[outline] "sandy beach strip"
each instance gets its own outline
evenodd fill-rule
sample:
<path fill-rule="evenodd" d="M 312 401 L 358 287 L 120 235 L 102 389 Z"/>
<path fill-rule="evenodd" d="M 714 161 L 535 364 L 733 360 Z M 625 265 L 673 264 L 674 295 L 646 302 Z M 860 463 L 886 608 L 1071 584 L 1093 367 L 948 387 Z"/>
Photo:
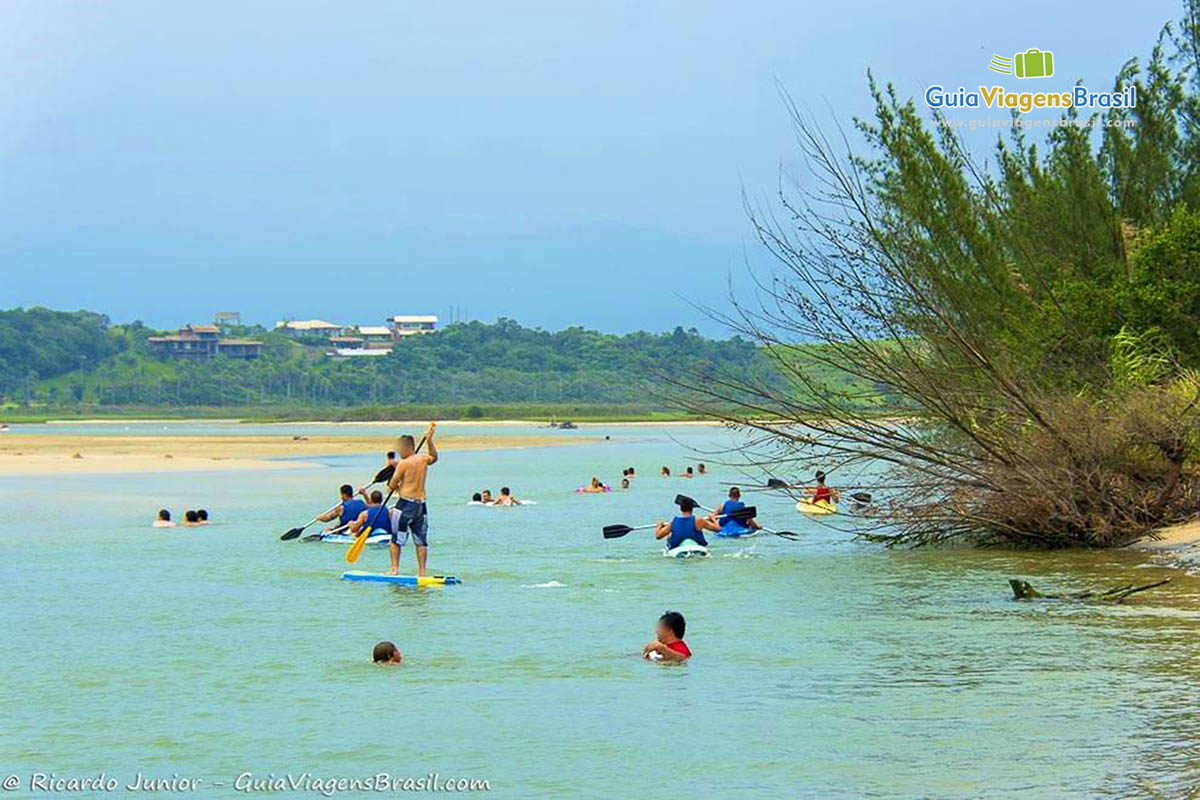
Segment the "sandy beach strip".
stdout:
<path fill-rule="evenodd" d="M 1130 545 L 1134 548 L 1151 551 L 1175 551 L 1187 549 L 1200 545 L 1200 519 L 1187 522 L 1160 529 L 1156 531 L 1158 538 L 1144 538 Z"/>
<path fill-rule="evenodd" d="M 200 471 L 213 470 L 260 470 L 310 468 L 315 464 L 302 459 L 344 455 L 376 455 L 382 465 L 384 452 L 395 448 L 395 438 L 381 436 L 309 436 L 295 440 L 291 435 L 169 436 L 81 436 L 6 434 L 0 442 L 0 476 Z M 438 436 L 438 448 L 448 451 L 482 450 L 578 444 L 596 441 L 593 437 L 554 438 L 545 436 L 517 435 L 488 436 L 447 434 Z"/>

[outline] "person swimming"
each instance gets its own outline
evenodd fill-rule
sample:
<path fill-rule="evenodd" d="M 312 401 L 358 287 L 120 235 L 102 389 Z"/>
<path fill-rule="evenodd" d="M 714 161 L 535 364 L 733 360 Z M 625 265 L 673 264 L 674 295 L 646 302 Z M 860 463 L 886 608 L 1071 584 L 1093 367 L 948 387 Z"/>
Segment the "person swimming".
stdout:
<path fill-rule="evenodd" d="M 660 475 L 662 477 L 670 477 L 671 473 L 669 467 L 665 466 L 661 466 Z"/>
<path fill-rule="evenodd" d="M 630 481 L 628 477 L 623 477 L 620 485 L 622 490 L 626 490 L 630 489 L 631 485 Z"/>
<path fill-rule="evenodd" d="M 197 519 L 197 524 L 201 525 L 205 525 L 209 523 L 209 518 L 208 513 L 206 509 L 199 509 L 196 511 Z"/>
<path fill-rule="evenodd" d="M 695 516 L 693 512 L 696 507 L 695 501 L 690 498 L 680 497 L 678 501 L 681 513 L 670 522 L 660 521 L 656 524 L 655 535 L 656 540 L 667 539 L 666 546 L 668 550 L 672 550 L 689 540 L 706 547 L 708 543 L 704 535 L 703 531 L 718 532 L 721 528 L 713 518 Z"/>
<path fill-rule="evenodd" d="M 395 644 L 389 641 L 380 641 L 374 647 L 372 657 L 373 663 L 380 664 L 398 664 L 402 663 L 402 654 L 398 649 Z"/>
<path fill-rule="evenodd" d="M 689 466 L 686 469 L 684 473 L 679 476 L 682 478 L 694 478 L 694 473 L 693 468 Z"/>
<path fill-rule="evenodd" d="M 593 476 L 588 486 L 578 490 L 583 493 L 603 493 L 608 491 L 608 487 L 603 484 L 596 476 Z"/>
<path fill-rule="evenodd" d="M 698 474 L 702 475 L 707 474 L 707 469 L 705 463 L 699 463 L 697 466 L 697 470 Z"/>
<path fill-rule="evenodd" d="M 156 519 L 151 526 L 160 528 L 171 527 L 175 527 L 176 523 L 171 520 L 171 515 L 169 509 L 163 508 L 158 511 Z"/>
<path fill-rule="evenodd" d="M 490 489 L 484 489 L 480 494 L 480 502 L 487 504 L 492 504 L 494 501 Z"/>
<path fill-rule="evenodd" d="M 470 503 L 482 504 L 482 493 L 477 492 L 472 495 Z"/>
<path fill-rule="evenodd" d="M 683 638 L 686 632 L 686 620 L 681 613 L 674 611 L 666 611 L 656 622 L 656 639 L 643 647 L 643 658 L 676 663 L 684 662 L 693 655 Z"/>
<path fill-rule="evenodd" d="M 193 527 L 199 525 L 199 519 L 195 510 L 188 509 L 185 513 L 183 525 L 189 527 Z"/>
<path fill-rule="evenodd" d="M 522 504 L 511 493 L 511 489 L 505 486 L 500 489 L 500 494 L 494 504 L 498 506 L 513 506 Z"/>

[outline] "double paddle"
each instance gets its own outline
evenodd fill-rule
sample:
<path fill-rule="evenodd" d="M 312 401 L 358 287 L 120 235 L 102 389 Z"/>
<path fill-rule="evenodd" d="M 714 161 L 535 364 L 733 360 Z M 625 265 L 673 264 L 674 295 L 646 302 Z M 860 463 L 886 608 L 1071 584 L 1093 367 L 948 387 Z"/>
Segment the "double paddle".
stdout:
<path fill-rule="evenodd" d="M 303 531 L 314 523 L 320 520 L 320 514 L 302 526 L 292 528 L 280 536 L 280 540 L 285 541 L 292 540 L 298 538 Z M 394 473 L 395 466 L 389 464 L 379 471 L 370 485 L 389 480 Z M 340 505 L 339 502 L 322 514 L 328 514 Z"/>
<path fill-rule="evenodd" d="M 750 506 L 728 514 L 720 515 L 739 521 L 756 517 L 756 507 Z M 801 537 L 793 531 L 776 531 L 759 525 L 761 531 L 792 541 L 801 541 Z M 677 495 L 675 502 L 678 506 L 685 501 L 696 507 L 714 514 L 715 510 L 701 505 L 691 498 L 683 495 Z"/>
<path fill-rule="evenodd" d="M 366 545 L 367 539 L 381 510 L 386 510 L 387 505 L 394 493 L 395 489 L 391 489 L 381 505 L 375 509 L 374 513 L 369 516 L 367 521 L 358 534 L 355 540 L 348 549 L 345 556 L 346 562 L 350 564 L 356 563 Z M 424 435 L 413 452 L 418 453 L 427 439 Z M 388 481 L 394 474 L 394 467 Z"/>
<path fill-rule="evenodd" d="M 633 526 L 618 524 L 608 525 L 603 528 L 603 538 L 608 539 L 620 538 L 633 531 L 653 529 L 657 527 L 657 523 Z M 747 507 L 724 516 L 740 521 L 748 520 L 755 517 L 757 512 L 755 507 Z"/>
<path fill-rule="evenodd" d="M 773 478 L 769 478 L 765 486 L 766 489 L 782 489 L 797 488 L 788 484 L 781 479 Z M 853 492 L 845 495 L 859 503 L 868 504 L 872 502 L 872 494 L 865 492 Z"/>

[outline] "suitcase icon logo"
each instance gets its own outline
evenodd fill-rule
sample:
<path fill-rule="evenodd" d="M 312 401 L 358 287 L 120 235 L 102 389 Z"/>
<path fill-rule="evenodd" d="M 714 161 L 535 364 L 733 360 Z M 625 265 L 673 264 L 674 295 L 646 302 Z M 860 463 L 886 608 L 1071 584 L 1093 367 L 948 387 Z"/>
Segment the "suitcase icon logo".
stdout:
<path fill-rule="evenodd" d="M 1018 79 L 1051 77 L 1054 73 L 1053 53 L 1035 48 L 1031 48 L 1024 52 L 1015 54 L 1012 58 L 993 55 L 988 69 L 999 73 L 1015 75 Z"/>

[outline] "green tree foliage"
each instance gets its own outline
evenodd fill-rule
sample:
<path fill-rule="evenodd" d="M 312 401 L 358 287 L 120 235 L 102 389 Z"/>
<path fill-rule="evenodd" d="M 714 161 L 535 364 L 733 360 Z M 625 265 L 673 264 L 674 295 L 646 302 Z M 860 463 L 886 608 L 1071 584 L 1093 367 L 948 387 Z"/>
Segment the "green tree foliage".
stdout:
<path fill-rule="evenodd" d="M 0 393 L 9 394 L 17 392 L 31 378 L 48 378 L 74 370 L 96 365 L 109 356 L 129 345 L 120 332 L 110 331 L 108 318 L 103 315 L 86 311 L 70 312 L 54 311 L 43 308 L 0 310 Z"/>
<path fill-rule="evenodd" d="M 929 112 L 870 79 L 876 116 L 856 124 L 867 150 L 845 156 L 838 151 L 851 137 L 829 137 L 793 107 L 797 136 L 815 180 L 780 195 L 784 211 L 755 217 L 760 238 L 778 260 L 780 273 L 758 282 L 761 308 L 745 311 L 743 331 L 762 345 L 784 377 L 778 387 L 708 379 L 693 388 L 727 406 L 741 394 L 754 398 L 728 421 L 767 432 L 765 452 L 751 461 L 767 470 L 839 468 L 847 475 L 865 463 L 888 465 L 887 505 L 869 518 L 883 541 L 925 543 L 961 536 L 1052 546 L 1115 544 L 1200 512 L 1200 477 L 1195 432 L 1200 425 L 1200 302 L 1200 122 L 1197 15 L 1190 5 L 1178 33 L 1167 26 L 1145 65 L 1130 60 L 1115 78 L 1115 89 L 1137 86 L 1137 106 L 1083 117 L 1071 109 L 1047 135 L 1032 140 L 1014 114 L 1012 133 L 998 141 L 995 163 L 972 159 L 951 118 Z M 853 389 L 863 385 L 886 389 L 907 415 L 903 424 L 887 424 L 867 416 Z M 839 365 L 856 379 L 848 389 L 830 369 Z"/>
<path fill-rule="evenodd" d="M 264 342 L 263 357 L 250 361 L 221 357 L 197 361 L 154 356 L 145 343 L 153 332 L 139 325 L 107 327 L 101 315 L 86 315 L 95 324 L 87 336 L 66 335 L 50 323 L 39 336 L 24 337 L 12 357 L 15 378 L 2 386 L 8 400 L 25 401 L 26 375 L 33 368 L 44 379 L 33 383 L 33 401 L 61 405 L 84 403 L 106 406 L 334 406 L 357 407 L 411 404 L 583 403 L 661 405 L 654 382 L 656 376 L 721 368 L 768 376 L 770 371 L 754 345 L 745 339 L 712 340 L 680 327 L 669 333 L 605 334 L 577 327 L 555 332 L 527 328 L 510 319 L 453 325 L 432 335 L 411 336 L 399 341 L 389 355 L 372 358 L 331 359 L 328 342 L 316 347 L 261 329 L 238 332 Z M 25 317 L 60 312 L 18 311 L 4 313 L 27 328 Z"/>

